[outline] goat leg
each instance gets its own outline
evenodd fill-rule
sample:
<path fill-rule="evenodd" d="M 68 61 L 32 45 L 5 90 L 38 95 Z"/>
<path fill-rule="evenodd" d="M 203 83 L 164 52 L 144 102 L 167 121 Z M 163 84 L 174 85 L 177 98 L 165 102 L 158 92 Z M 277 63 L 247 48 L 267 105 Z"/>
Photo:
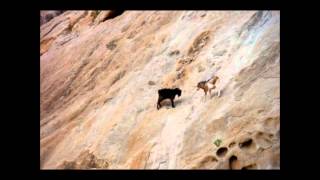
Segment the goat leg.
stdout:
<path fill-rule="evenodd" d="M 173 99 L 171 99 L 172 107 L 175 108 L 174 102 Z"/>
<path fill-rule="evenodd" d="M 157 109 L 159 110 L 161 108 L 161 104 L 160 103 L 162 99 L 160 98 L 159 97 L 157 104 Z"/>
<path fill-rule="evenodd" d="M 204 101 L 206 101 L 207 91 L 205 91 L 205 96 Z"/>

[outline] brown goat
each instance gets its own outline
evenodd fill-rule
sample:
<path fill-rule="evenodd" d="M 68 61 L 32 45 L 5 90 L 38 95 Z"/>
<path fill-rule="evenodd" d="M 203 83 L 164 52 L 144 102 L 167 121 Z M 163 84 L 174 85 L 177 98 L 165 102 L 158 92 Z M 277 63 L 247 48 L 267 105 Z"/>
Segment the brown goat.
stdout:
<path fill-rule="evenodd" d="M 197 92 L 199 89 L 203 89 L 205 94 L 205 99 L 206 97 L 208 90 L 211 98 L 211 90 L 216 88 L 216 83 L 219 79 L 219 77 L 217 76 L 213 76 L 212 78 L 206 81 L 202 81 L 197 84 Z M 220 97 L 220 91 L 218 91 L 218 97 Z"/>

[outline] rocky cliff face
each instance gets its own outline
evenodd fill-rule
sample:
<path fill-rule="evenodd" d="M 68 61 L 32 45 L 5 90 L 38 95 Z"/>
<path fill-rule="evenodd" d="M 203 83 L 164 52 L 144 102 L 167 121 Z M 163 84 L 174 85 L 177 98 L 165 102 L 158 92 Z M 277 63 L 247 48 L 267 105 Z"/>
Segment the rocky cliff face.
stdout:
<path fill-rule="evenodd" d="M 66 11 L 41 25 L 40 57 L 41 69 L 41 116 L 40 123 L 41 169 L 71 168 L 80 169 L 102 168 L 117 169 L 280 169 L 280 11 L 123 11 Z M 158 88 L 182 88 L 182 95 L 175 99 L 176 107 L 172 109 L 170 101 L 163 101 L 161 110 L 157 110 Z M 209 79 L 214 75 L 220 77 L 216 90 L 222 90 L 219 98 L 215 92 L 205 98 L 202 90 L 197 91 L 195 86 L 201 81 Z"/>

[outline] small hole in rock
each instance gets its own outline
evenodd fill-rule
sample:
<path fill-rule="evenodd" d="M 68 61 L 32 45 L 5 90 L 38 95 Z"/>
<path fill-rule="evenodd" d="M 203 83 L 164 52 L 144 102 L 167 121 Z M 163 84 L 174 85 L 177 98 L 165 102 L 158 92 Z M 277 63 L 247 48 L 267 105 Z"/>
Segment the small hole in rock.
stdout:
<path fill-rule="evenodd" d="M 195 168 L 205 169 L 209 169 L 213 167 L 217 162 L 218 160 L 213 156 L 207 156 L 203 158 Z"/>
<path fill-rule="evenodd" d="M 257 133 L 257 136 L 263 136 L 264 133 L 260 131 Z"/>
<path fill-rule="evenodd" d="M 253 140 L 251 138 L 249 139 L 248 139 L 244 141 L 241 143 L 239 143 L 239 147 L 241 148 L 245 148 L 248 147 L 252 144 Z"/>
<path fill-rule="evenodd" d="M 229 165 L 230 169 L 235 169 L 235 164 L 238 159 L 237 156 L 233 155 L 229 158 Z"/>
<path fill-rule="evenodd" d="M 177 55 L 181 52 L 178 50 L 174 50 L 176 51 L 173 51 L 168 54 L 170 56 Z"/>
<path fill-rule="evenodd" d="M 261 147 L 259 147 L 257 151 L 258 153 L 262 153 L 265 149 Z"/>
<path fill-rule="evenodd" d="M 269 134 L 269 138 L 273 138 L 275 136 L 273 134 Z"/>
<path fill-rule="evenodd" d="M 221 157 L 225 156 L 228 150 L 226 147 L 222 147 L 218 149 L 216 153 L 217 155 L 217 156 Z"/>
<path fill-rule="evenodd" d="M 116 41 L 117 43 L 117 40 L 113 40 L 109 42 L 106 46 L 109 50 L 112 50 L 116 48 L 117 46 Z"/>
<path fill-rule="evenodd" d="M 153 81 L 148 81 L 148 85 L 152 85 L 150 86 L 157 84 Z"/>
<path fill-rule="evenodd" d="M 232 142 L 227 146 L 230 148 L 234 147 L 235 143 L 236 142 Z"/>

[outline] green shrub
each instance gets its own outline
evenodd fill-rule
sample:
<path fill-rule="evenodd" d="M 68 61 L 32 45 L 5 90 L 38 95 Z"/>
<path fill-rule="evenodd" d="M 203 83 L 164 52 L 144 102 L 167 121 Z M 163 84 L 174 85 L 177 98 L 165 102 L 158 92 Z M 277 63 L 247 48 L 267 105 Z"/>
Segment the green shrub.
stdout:
<path fill-rule="evenodd" d="M 217 139 L 214 141 L 214 144 L 218 147 L 221 145 L 222 141 L 223 140 Z"/>

